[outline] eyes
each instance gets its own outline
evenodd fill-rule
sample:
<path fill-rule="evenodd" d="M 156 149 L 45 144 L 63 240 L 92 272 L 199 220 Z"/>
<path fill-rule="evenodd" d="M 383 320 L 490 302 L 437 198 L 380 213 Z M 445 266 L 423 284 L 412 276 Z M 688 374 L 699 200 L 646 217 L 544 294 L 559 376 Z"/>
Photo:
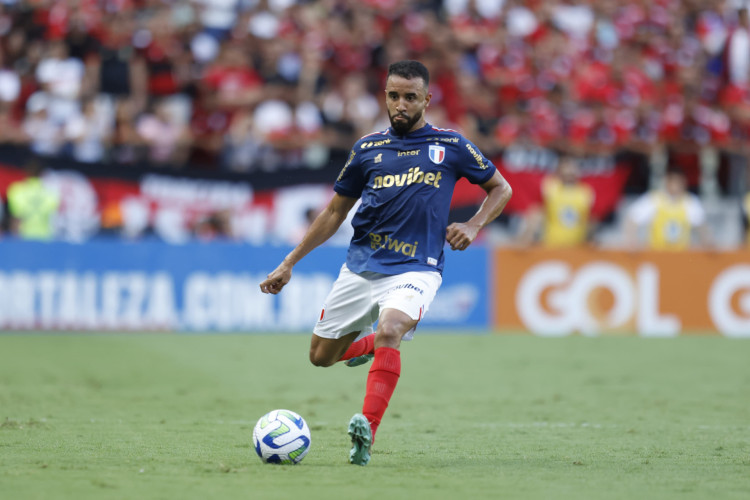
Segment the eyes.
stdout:
<path fill-rule="evenodd" d="M 418 98 L 417 94 L 413 93 L 409 93 L 404 95 L 404 99 L 408 102 L 414 102 L 418 100 Z M 389 100 L 394 101 L 398 101 L 400 97 L 398 93 L 396 92 L 389 92 L 388 95 Z"/>

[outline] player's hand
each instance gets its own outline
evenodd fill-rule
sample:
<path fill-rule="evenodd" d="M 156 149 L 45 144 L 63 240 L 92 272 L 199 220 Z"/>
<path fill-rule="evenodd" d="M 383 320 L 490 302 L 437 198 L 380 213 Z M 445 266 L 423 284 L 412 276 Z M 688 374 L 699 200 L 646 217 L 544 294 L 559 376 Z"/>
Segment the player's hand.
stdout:
<path fill-rule="evenodd" d="M 263 293 L 278 294 L 286 284 L 290 281 L 292 274 L 292 268 L 283 263 L 267 276 L 267 279 L 260 283 L 260 288 Z"/>
<path fill-rule="evenodd" d="M 450 245 L 452 250 L 465 250 L 474 240 L 476 238 L 480 228 L 476 226 L 464 223 L 454 223 L 449 225 L 446 232 L 446 240 Z"/>

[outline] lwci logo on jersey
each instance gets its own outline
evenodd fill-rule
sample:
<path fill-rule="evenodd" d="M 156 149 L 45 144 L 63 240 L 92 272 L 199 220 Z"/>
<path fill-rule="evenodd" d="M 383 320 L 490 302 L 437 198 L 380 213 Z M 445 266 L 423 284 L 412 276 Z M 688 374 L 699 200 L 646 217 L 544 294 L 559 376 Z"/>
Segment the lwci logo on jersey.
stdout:
<path fill-rule="evenodd" d="M 440 164 L 444 161 L 445 157 L 445 147 L 438 145 L 430 145 L 428 151 L 429 157 L 432 162 L 436 164 Z"/>

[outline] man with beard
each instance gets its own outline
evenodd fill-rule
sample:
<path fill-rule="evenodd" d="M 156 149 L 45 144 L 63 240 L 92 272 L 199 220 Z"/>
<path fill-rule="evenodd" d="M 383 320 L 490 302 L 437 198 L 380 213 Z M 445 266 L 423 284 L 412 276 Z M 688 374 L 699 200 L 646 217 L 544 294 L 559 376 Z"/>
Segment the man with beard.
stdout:
<path fill-rule="evenodd" d="M 511 197 L 511 188 L 492 163 L 481 154 L 476 146 L 455 131 L 437 128 L 426 122 L 424 113 L 430 102 L 429 74 L 425 66 L 416 61 L 402 61 L 389 65 L 385 93 L 391 128 L 361 138 L 354 146 L 335 184 L 333 199 L 314 221 L 300 243 L 260 285 L 262 292 L 276 294 L 291 280 L 293 265 L 334 234 L 358 199 L 362 201 L 352 221 L 354 232 L 345 263 L 325 302 L 311 341 L 310 360 L 314 366 L 328 367 L 342 360 L 350 367 L 374 360 L 368 374 L 362 414 L 354 414 L 349 425 L 352 446 L 349 459 L 351 464 L 366 465 L 369 461 L 372 442 L 401 373 L 400 342 L 411 339 L 418 323 L 426 313 L 440 285 L 444 259 L 443 250 L 446 240 L 452 250 L 464 250 L 474 241 L 480 229 L 498 216 Z M 467 222 L 447 224 L 454 184 L 461 176 L 480 186 L 488 193 L 479 210 Z M 377 319 L 377 331 L 373 334 L 373 324 Z"/>

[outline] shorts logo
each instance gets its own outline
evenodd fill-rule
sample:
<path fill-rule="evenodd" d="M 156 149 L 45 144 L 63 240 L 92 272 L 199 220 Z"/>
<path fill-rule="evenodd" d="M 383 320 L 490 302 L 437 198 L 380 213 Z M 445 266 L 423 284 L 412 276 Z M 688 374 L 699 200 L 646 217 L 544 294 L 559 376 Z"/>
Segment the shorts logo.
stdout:
<path fill-rule="evenodd" d="M 407 284 L 402 284 L 394 287 L 389 291 L 396 291 L 394 290 L 404 289 L 413 290 L 420 294 L 420 295 L 424 295 L 424 290 L 410 283 L 405 283 Z M 409 296 L 408 298 L 413 298 L 413 296 Z"/>
<path fill-rule="evenodd" d="M 429 157 L 432 162 L 436 164 L 441 164 L 444 160 L 446 155 L 444 146 L 436 145 L 430 145 L 428 151 Z"/>

